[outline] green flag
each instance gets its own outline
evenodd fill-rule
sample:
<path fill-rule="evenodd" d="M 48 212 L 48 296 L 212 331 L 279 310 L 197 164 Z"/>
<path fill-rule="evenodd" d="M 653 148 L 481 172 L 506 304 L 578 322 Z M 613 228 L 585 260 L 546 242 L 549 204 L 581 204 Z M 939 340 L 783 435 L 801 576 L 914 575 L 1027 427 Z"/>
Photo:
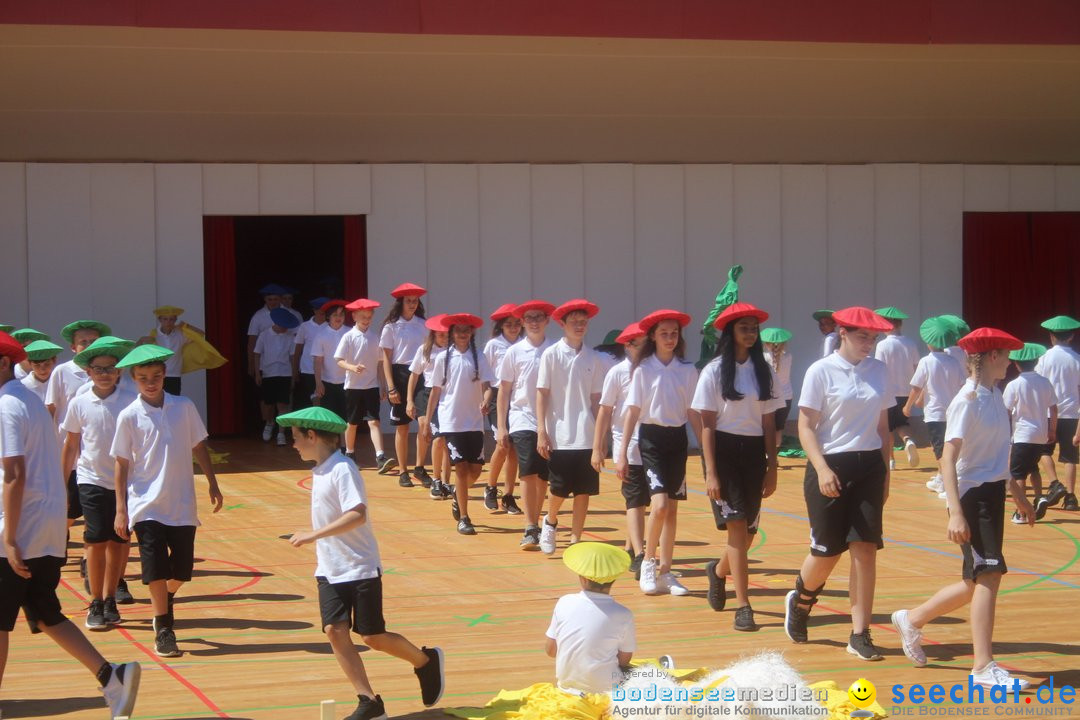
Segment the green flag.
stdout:
<path fill-rule="evenodd" d="M 734 265 L 728 270 L 727 281 L 715 298 L 714 306 L 703 325 L 702 330 L 703 338 L 702 338 L 700 358 L 697 364 L 699 370 L 715 357 L 719 339 L 714 323 L 718 316 L 728 307 L 738 301 L 738 279 L 743 271 L 742 265 Z"/>

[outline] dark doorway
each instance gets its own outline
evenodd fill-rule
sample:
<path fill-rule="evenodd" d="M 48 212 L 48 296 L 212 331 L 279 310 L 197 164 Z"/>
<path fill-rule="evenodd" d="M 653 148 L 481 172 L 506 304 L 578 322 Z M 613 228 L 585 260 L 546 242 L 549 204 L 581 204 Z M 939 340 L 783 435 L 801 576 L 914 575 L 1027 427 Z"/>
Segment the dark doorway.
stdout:
<path fill-rule="evenodd" d="M 247 329 L 251 316 L 262 304 L 258 289 L 273 282 L 295 290 L 293 307 L 307 319 L 311 316 L 310 300 L 319 296 L 356 298 L 366 296 L 367 286 L 365 225 L 363 216 L 246 216 L 240 217 L 204 217 L 204 256 L 208 339 L 231 361 L 208 375 L 208 430 L 214 436 L 254 433 L 260 426 L 257 389 L 247 373 Z"/>

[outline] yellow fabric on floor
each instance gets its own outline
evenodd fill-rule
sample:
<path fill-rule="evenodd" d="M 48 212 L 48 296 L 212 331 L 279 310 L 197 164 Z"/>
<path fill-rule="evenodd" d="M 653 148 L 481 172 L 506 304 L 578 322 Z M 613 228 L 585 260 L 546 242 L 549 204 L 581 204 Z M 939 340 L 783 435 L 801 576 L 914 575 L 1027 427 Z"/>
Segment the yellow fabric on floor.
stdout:
<path fill-rule="evenodd" d="M 827 690 L 826 706 L 830 712 L 827 720 L 848 720 L 852 712 L 859 709 L 851 703 L 847 689 L 842 689 L 833 681 L 821 681 L 808 686 L 814 690 Z M 889 716 L 882 706 L 876 701 L 865 709 L 875 713 L 874 718 L 884 718 Z"/>
<path fill-rule="evenodd" d="M 562 691 L 550 683 L 537 683 L 523 690 L 517 691 L 503 690 L 483 708 L 465 708 L 443 709 L 444 713 L 468 720 L 549 720 L 556 717 L 562 720 L 602 720 L 610 703 L 608 696 L 602 694 L 579 697 Z"/>

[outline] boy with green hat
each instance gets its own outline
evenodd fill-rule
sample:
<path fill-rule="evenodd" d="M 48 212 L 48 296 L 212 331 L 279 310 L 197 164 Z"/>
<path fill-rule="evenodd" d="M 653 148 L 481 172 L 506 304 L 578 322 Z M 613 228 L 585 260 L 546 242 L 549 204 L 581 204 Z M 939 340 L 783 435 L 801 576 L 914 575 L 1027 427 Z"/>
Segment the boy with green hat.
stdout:
<path fill-rule="evenodd" d="M 1080 326 L 1080 321 L 1066 315 L 1059 315 L 1043 322 L 1041 326 L 1049 332 L 1052 346 L 1037 362 L 1034 371 L 1050 380 L 1054 388 L 1058 403 L 1058 415 L 1055 429 L 1059 453 L 1058 460 L 1065 466 L 1065 484 L 1058 481 L 1052 457 L 1052 445 L 1048 445 L 1041 460 L 1041 466 L 1048 478 L 1052 478 L 1047 495 L 1048 506 L 1053 506 L 1064 498 L 1063 510 L 1074 511 L 1080 509 L 1075 493 L 1076 470 L 1080 455 L 1078 448 L 1080 437 L 1080 355 L 1070 347 L 1073 335 Z"/>
<path fill-rule="evenodd" d="M 822 357 L 827 357 L 836 349 L 838 342 L 838 335 L 836 329 L 836 323 L 833 317 L 834 310 L 829 309 L 821 309 L 812 313 L 812 317 L 818 324 L 819 330 L 824 337 L 822 349 Z"/>
<path fill-rule="evenodd" d="M 377 543 L 369 521 L 366 489 L 358 467 L 339 450 L 339 438 L 347 426 L 345 420 L 325 408 L 310 407 L 276 417 L 279 427 L 293 427 L 293 445 L 302 460 L 315 463 L 312 473 L 311 516 L 312 530 L 294 532 L 289 542 L 296 548 L 315 542 L 317 560 L 316 573 L 322 626 L 342 670 L 356 691 L 359 703 L 349 720 L 364 720 L 387 717 L 381 697 L 373 691 L 362 660 L 353 643 L 350 631 L 355 631 L 370 649 L 387 653 L 412 664 L 420 685 L 423 704 L 428 708 L 437 703 L 444 690 L 443 654 L 439 648 L 418 648 L 402 635 L 387 631 L 382 609 L 382 568 Z"/>
<path fill-rule="evenodd" d="M 27 388 L 31 390 L 45 403 L 47 389 L 49 380 L 56 366 L 56 358 L 62 352 L 63 348 L 46 340 L 35 340 L 25 344 L 24 349 L 26 353 L 29 372 L 22 377 L 21 381 Z"/>
<path fill-rule="evenodd" d="M 944 349 L 955 344 L 959 337 L 952 323 L 941 317 L 932 317 L 925 320 L 920 327 L 920 336 L 930 350 L 929 354 L 921 358 L 911 379 L 909 395 L 902 412 L 905 416 L 910 417 L 915 407 L 921 405 L 924 409 L 924 418 L 934 454 L 939 466 L 939 473 L 926 483 L 929 490 L 938 493 L 940 499 L 945 499 L 944 486 L 940 471 L 940 463 L 944 445 L 947 408 L 964 383 L 967 375 L 965 368 Z"/>
<path fill-rule="evenodd" d="M 135 343 L 105 335 L 74 357 L 74 362 L 91 374 L 90 391 L 77 393 L 70 403 L 61 427 L 63 443 L 61 459 L 64 476 L 75 472 L 80 503 L 83 510 L 87 584 L 91 598 L 84 626 L 91 630 L 106 630 L 122 621 L 117 606 L 119 586 L 126 568 L 130 547 L 127 539 L 117 535 L 113 527 L 116 513 L 115 464 L 110 452 L 119 413 L 136 399 L 135 393 L 119 387 L 120 370 L 115 366 L 130 350 Z"/>
<path fill-rule="evenodd" d="M 891 434 L 898 435 L 903 444 L 910 467 L 917 467 L 919 463 L 918 451 L 903 409 L 907 402 L 910 386 L 910 382 L 920 358 L 920 349 L 915 341 L 903 335 L 903 321 L 909 317 L 906 313 L 895 307 L 889 306 L 874 310 L 877 314 L 885 318 L 893 325 L 893 329 L 877 344 L 874 357 L 886 364 L 888 389 L 896 399 L 896 405 L 888 410 L 888 427 Z M 895 470 L 895 462 L 890 456 L 890 468 Z"/>
<path fill-rule="evenodd" d="M 165 393 L 166 361 L 173 353 L 156 345 L 142 345 L 133 349 L 114 366 L 119 369 L 128 368 L 139 390 L 139 397 L 119 413 L 110 452 L 115 459 L 116 512 L 114 526 L 117 536 L 126 540 L 134 529 L 139 545 L 143 584 L 148 586 L 153 608 L 156 654 L 163 657 L 180 656 L 173 627 L 172 598 L 183 583 L 191 579 L 194 560 L 194 542 L 198 521 L 192 462 L 192 454 L 208 480 L 210 499 L 215 513 L 221 509 L 223 500 L 205 441 L 208 434 L 191 399 Z"/>
<path fill-rule="evenodd" d="M 1003 392 L 1003 401 L 1012 418 L 1013 428 L 1010 455 L 1010 476 L 1019 481 L 1022 488 L 1029 475 L 1035 495 L 1034 505 L 1036 521 L 1044 517 L 1049 503 L 1042 494 L 1042 484 L 1039 469 L 1040 459 L 1048 444 L 1054 442 L 1057 420 L 1057 400 L 1053 386 L 1049 380 L 1035 372 L 1036 361 L 1047 352 L 1044 346 L 1032 343 L 1025 343 L 1023 349 L 1010 351 L 1009 357 L 1020 372 L 1019 376 L 1008 383 Z M 1016 510 L 1011 521 L 1015 524 L 1027 524 L 1027 519 Z"/>
<path fill-rule="evenodd" d="M 48 341 L 52 339 L 49 336 L 36 330 L 28 328 L 21 328 L 23 329 L 13 330 L 9 333 L 15 340 L 25 348 L 30 343 L 39 340 L 43 340 Z M 29 361 L 25 361 L 16 365 L 15 370 L 15 378 L 21 380 L 26 377 L 30 371 Z"/>

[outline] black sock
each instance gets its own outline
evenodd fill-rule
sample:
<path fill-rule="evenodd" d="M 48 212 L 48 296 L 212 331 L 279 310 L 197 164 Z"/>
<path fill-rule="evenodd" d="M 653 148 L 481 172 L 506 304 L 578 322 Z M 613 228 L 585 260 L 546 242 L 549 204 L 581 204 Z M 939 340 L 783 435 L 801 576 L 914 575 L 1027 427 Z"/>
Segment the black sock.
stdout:
<path fill-rule="evenodd" d="M 111 678 L 112 674 L 112 667 L 110 663 L 106 662 L 96 671 L 96 677 L 101 687 L 105 687 Z"/>
<path fill-rule="evenodd" d="M 171 613 L 168 613 L 160 615 L 155 615 L 153 622 L 153 627 L 156 632 L 164 628 L 171 628 L 173 625 L 173 617 Z"/>

